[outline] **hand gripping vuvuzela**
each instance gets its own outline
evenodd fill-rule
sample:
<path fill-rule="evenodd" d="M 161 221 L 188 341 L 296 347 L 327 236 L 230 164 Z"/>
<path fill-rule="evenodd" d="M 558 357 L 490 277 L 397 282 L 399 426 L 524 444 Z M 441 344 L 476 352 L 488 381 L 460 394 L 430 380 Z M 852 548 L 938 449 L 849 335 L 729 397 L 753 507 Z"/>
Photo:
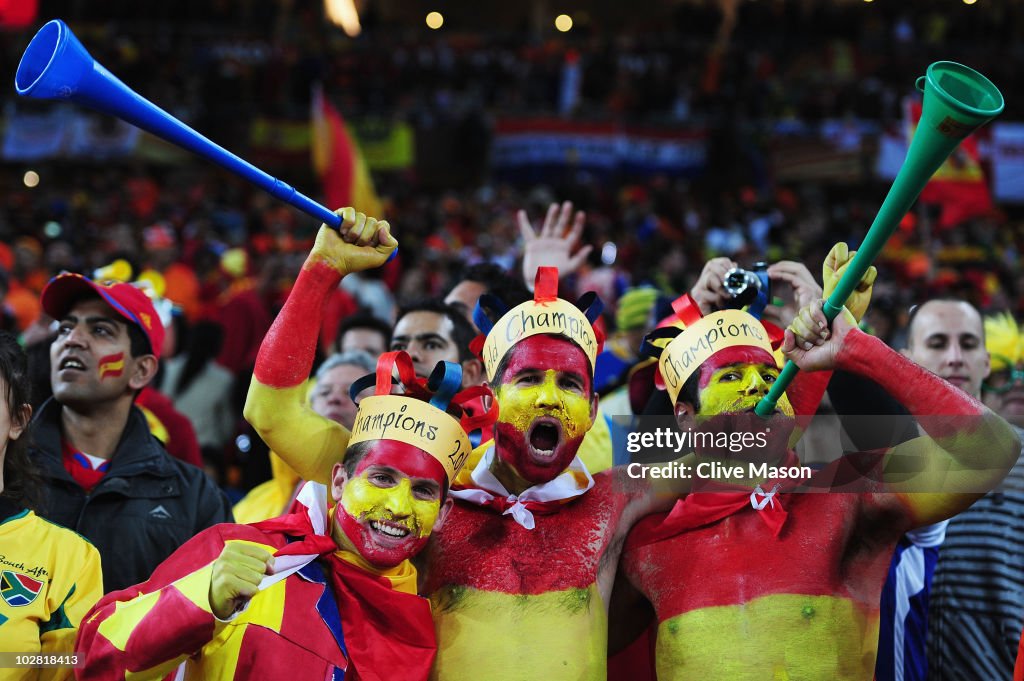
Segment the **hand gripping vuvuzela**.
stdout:
<path fill-rule="evenodd" d="M 982 74 L 958 63 L 941 61 L 929 65 L 926 75 L 917 80 L 917 88 L 923 92 L 922 114 L 904 163 L 856 255 L 831 295 L 824 304 L 824 312 L 830 323 L 838 314 L 848 298 L 928 181 L 961 141 L 982 125 L 1001 113 L 1005 102 L 998 88 Z M 786 364 L 767 396 L 760 401 L 754 411 L 765 418 L 774 412 L 778 400 L 799 370 L 791 359 Z"/>

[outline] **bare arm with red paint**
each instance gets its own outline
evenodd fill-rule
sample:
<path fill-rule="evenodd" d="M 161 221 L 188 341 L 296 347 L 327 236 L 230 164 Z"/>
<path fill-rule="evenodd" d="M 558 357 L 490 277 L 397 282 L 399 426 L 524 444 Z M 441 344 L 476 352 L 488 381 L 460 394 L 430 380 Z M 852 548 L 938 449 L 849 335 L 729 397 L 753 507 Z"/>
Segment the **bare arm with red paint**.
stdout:
<path fill-rule="evenodd" d="M 332 464 L 340 460 L 347 446 L 350 432 L 339 424 L 315 413 L 304 400 L 304 385 L 313 364 L 318 336 L 322 323 L 324 302 L 346 274 L 381 266 L 398 245 L 390 231 L 389 224 L 356 212 L 352 207 L 340 210 L 343 221 L 339 231 L 323 225 L 288 298 L 261 344 L 243 415 L 270 447 L 305 479 L 328 483 Z"/>
<path fill-rule="evenodd" d="M 838 242 L 831 248 L 822 266 L 822 279 L 824 286 L 817 289 L 817 295 L 813 295 L 816 284 L 807 269 L 802 264 L 783 261 L 769 267 L 769 276 L 792 283 L 798 306 L 802 309 L 816 302 L 819 297 L 827 299 L 832 295 L 856 254 L 845 242 Z M 810 424 L 810 420 L 816 413 L 832 377 L 832 371 L 800 372 L 787 389 L 786 394 L 797 418 L 797 425 L 790 439 L 790 446 L 794 447 Z M 870 266 L 845 303 L 857 324 L 865 315 L 872 296 L 874 282 L 877 276 L 876 267 Z M 798 323 L 799 312 L 793 322 Z"/>
<path fill-rule="evenodd" d="M 890 449 L 884 463 L 885 487 L 896 495 L 909 510 L 911 527 L 932 523 L 959 513 L 999 483 L 1017 460 L 1020 450 L 1020 441 L 1011 426 L 975 399 L 891 349 L 881 341 L 857 329 L 847 309 L 834 320 L 830 331 L 820 302 L 803 309 L 786 333 L 782 351 L 804 371 L 838 368 L 863 376 L 877 383 L 914 415 L 927 436 L 915 438 Z"/>

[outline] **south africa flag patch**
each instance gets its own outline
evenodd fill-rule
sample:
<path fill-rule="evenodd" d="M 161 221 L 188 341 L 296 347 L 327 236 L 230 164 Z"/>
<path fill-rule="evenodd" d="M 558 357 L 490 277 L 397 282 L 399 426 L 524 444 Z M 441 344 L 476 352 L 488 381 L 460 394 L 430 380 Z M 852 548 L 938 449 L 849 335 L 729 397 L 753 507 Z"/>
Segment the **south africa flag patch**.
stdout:
<path fill-rule="evenodd" d="M 16 607 L 27 606 L 35 600 L 43 586 L 43 582 L 17 572 L 3 570 L 0 574 L 0 596 L 9 606 Z"/>

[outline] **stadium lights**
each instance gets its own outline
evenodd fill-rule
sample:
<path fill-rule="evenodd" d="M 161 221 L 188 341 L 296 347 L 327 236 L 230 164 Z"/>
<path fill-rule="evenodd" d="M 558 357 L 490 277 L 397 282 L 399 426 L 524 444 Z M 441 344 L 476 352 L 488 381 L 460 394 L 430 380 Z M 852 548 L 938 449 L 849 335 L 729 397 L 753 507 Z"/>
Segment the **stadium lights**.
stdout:
<path fill-rule="evenodd" d="M 442 27 L 444 22 L 444 17 L 440 12 L 432 11 L 426 15 L 425 21 L 427 26 L 431 29 L 436 30 Z"/>
<path fill-rule="evenodd" d="M 357 10 L 354 4 L 354 0 L 324 0 L 325 11 L 330 21 L 341 28 L 350 37 L 357 37 L 361 32 L 361 27 Z"/>
<path fill-rule="evenodd" d="M 572 18 L 568 15 L 562 14 L 555 17 L 555 26 L 558 31 L 563 32 L 567 32 L 572 29 L 573 23 Z"/>

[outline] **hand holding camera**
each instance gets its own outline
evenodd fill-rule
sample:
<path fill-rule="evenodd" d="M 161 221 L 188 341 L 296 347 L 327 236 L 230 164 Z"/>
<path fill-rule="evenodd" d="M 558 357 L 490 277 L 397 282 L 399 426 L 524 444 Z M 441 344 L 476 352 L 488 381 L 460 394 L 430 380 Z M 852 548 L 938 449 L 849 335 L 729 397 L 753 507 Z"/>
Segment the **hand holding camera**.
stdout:
<path fill-rule="evenodd" d="M 754 304 L 770 304 L 773 299 L 773 288 L 781 284 L 788 284 L 792 287 L 795 309 L 805 306 L 822 297 L 822 289 L 805 265 L 794 261 L 781 261 L 768 265 L 763 262 L 755 263 L 750 269 L 742 268 L 733 260 L 723 257 L 712 259 L 706 263 L 699 279 L 690 292 L 704 314 L 721 309 L 738 309 Z"/>
<path fill-rule="evenodd" d="M 706 315 L 718 309 L 724 309 L 731 296 L 724 288 L 725 275 L 731 270 L 737 267 L 737 263 L 726 257 L 719 257 L 707 261 L 697 281 L 691 289 L 690 294 L 699 307 L 702 314 Z"/>

